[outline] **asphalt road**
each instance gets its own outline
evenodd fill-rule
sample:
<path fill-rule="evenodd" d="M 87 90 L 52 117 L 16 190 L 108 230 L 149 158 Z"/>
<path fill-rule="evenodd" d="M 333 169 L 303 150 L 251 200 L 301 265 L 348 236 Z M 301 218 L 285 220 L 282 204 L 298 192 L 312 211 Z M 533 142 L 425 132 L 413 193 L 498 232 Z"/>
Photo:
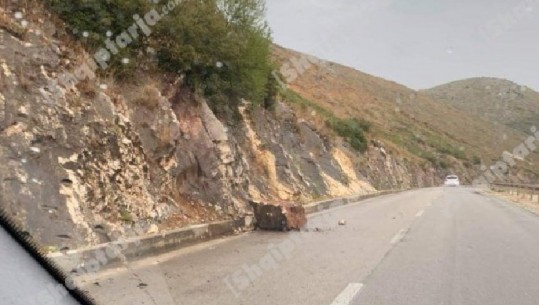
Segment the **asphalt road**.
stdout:
<path fill-rule="evenodd" d="M 290 304 L 328 305 L 351 304 L 390 305 L 453 304 L 513 304 L 524 305 L 539 304 L 539 217 L 503 201 L 479 194 L 475 190 L 467 188 L 434 188 L 411 191 L 381 197 L 315 215 L 309 219 L 308 229 L 302 232 L 282 233 L 255 232 L 208 243 L 128 264 L 127 267 L 110 270 L 82 279 L 81 284 L 102 304 L 255 304 L 259 305 Z M 341 220 L 347 221 L 343 227 L 337 223 Z"/>

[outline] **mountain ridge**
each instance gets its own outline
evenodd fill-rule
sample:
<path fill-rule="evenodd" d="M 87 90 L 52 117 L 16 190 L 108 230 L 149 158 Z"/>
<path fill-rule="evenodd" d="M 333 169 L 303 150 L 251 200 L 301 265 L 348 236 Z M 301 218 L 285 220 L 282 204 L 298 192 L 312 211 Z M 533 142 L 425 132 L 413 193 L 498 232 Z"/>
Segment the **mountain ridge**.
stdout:
<path fill-rule="evenodd" d="M 491 122 L 502 124 L 522 132 L 527 132 L 533 126 L 539 124 L 539 93 L 530 88 L 505 79 L 480 77 L 461 80 L 441 85 L 430 89 L 424 90 L 422 92 L 443 103 L 462 109 Z"/>

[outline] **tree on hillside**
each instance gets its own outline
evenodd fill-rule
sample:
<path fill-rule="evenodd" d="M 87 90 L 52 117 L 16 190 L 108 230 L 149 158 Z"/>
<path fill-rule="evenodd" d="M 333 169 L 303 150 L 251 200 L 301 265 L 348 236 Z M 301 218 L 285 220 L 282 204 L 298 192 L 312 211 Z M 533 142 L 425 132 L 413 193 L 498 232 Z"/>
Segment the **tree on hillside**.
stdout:
<path fill-rule="evenodd" d="M 264 0 L 201 0 L 183 2 L 175 13 L 160 24 L 157 37 L 154 42 L 158 51 L 160 63 L 164 69 L 183 74 L 185 78 L 185 83 L 193 89 L 201 91 L 215 103 L 236 103 L 242 98 L 246 98 L 256 103 L 262 103 L 267 93 L 268 76 L 271 69 L 269 60 L 270 52 L 270 32 L 264 20 Z"/>

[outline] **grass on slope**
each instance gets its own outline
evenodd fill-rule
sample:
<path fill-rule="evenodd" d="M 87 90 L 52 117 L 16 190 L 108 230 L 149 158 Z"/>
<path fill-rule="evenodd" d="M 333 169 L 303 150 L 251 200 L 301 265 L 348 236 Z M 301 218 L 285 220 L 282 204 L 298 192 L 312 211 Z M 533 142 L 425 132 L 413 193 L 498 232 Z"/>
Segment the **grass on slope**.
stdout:
<path fill-rule="evenodd" d="M 282 96 L 286 101 L 299 105 L 304 110 L 310 109 L 314 110 L 324 118 L 327 126 L 331 128 L 334 132 L 344 139 L 356 150 L 360 152 L 365 152 L 368 147 L 367 140 L 364 134 L 370 130 L 370 124 L 366 121 L 355 118 L 342 119 L 335 116 L 334 113 L 319 105 L 309 100 L 304 98 L 292 90 L 285 89 L 280 91 Z"/>
<path fill-rule="evenodd" d="M 370 138 L 377 138 L 393 144 L 406 157 L 414 158 L 418 157 L 442 167 L 457 162 L 470 166 L 482 163 L 488 165 L 498 160 L 504 150 L 511 150 L 522 142 L 526 135 L 506 126 L 492 123 L 468 112 L 460 110 L 450 105 L 436 101 L 426 94 L 412 90 L 396 83 L 372 76 L 337 64 L 327 63 L 323 65 L 313 65 L 303 73 L 288 87 L 303 98 L 294 100 L 307 108 L 313 109 L 329 117 L 352 118 L 368 121 L 371 125 L 369 132 Z M 300 53 L 274 46 L 274 57 L 283 62 L 293 58 L 301 57 Z M 533 163 L 539 163 L 530 158 Z"/>

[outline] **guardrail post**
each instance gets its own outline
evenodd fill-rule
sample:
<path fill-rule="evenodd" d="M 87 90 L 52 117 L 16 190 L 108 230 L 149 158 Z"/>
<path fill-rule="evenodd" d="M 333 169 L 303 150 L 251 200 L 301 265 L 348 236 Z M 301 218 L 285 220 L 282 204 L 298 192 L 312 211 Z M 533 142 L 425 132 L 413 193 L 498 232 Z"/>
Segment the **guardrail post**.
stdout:
<path fill-rule="evenodd" d="M 534 203 L 539 203 L 539 185 L 510 184 L 508 183 L 494 183 L 490 186 L 493 191 L 500 191 L 509 193 L 509 195 L 518 197 L 519 199 L 523 199 L 528 200 Z"/>

